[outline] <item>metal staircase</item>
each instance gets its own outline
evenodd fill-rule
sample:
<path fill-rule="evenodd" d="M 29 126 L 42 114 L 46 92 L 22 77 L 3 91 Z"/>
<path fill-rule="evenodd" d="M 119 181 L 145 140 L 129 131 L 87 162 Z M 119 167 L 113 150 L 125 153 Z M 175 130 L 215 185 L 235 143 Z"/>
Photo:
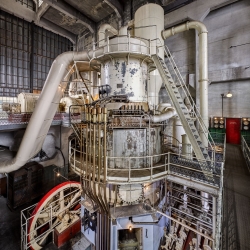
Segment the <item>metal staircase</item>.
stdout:
<path fill-rule="evenodd" d="M 188 111 L 186 105 L 184 104 L 184 100 L 181 95 L 179 89 L 182 89 L 184 84 L 185 83 L 181 82 L 177 85 L 173 79 L 168 68 L 163 59 L 156 55 L 152 55 L 152 58 L 163 80 L 165 86 L 172 101 L 178 115 L 182 123 L 184 129 L 189 138 L 191 144 L 198 160 L 204 161 L 211 166 L 210 159 L 207 149 L 204 145 L 201 139 L 197 129 L 194 123 L 194 119 L 199 122 L 200 117 L 198 117 L 194 110 Z M 201 164 L 201 167 L 204 174 L 208 179 L 212 179 L 212 169 L 204 166 L 204 164 Z M 192 98 L 187 88 L 183 91 L 182 91 L 185 96 L 192 100 Z M 177 68 L 175 64 L 174 69 Z M 191 115 L 192 112 L 192 117 Z"/>

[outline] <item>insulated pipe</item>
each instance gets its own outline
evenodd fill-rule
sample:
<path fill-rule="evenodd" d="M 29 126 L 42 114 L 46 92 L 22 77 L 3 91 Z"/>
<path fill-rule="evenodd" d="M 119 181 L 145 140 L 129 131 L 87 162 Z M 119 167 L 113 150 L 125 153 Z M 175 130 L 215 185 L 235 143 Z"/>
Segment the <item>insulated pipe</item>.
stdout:
<path fill-rule="evenodd" d="M 96 56 L 100 56 L 103 52 L 103 47 L 95 51 L 70 52 L 66 52 L 58 56 L 54 61 L 52 65 L 37 103 L 29 123 L 27 127 L 20 146 L 18 151 L 16 157 L 11 160 L 3 161 L 0 164 L 0 173 L 8 173 L 16 170 L 27 163 L 27 161 L 39 152 L 53 120 L 53 118 L 57 110 L 58 105 L 66 87 L 70 76 L 71 70 L 68 70 L 68 65 L 73 61 L 88 61 Z"/>
<path fill-rule="evenodd" d="M 158 115 L 154 115 L 149 117 L 150 121 L 154 123 L 162 122 L 167 120 L 171 118 L 176 115 L 176 113 L 175 109 L 171 107 L 172 108 L 168 108 L 162 111 L 162 113 Z"/>
<path fill-rule="evenodd" d="M 192 29 L 193 29 L 197 30 L 199 38 L 199 75 L 200 95 L 200 109 L 201 117 L 203 120 L 205 127 L 208 127 L 208 63 L 207 40 L 207 34 L 208 32 L 206 26 L 202 23 L 198 21 L 193 21 L 183 24 L 179 25 L 166 30 L 162 31 L 162 35 L 163 39 L 165 39 L 178 33 Z M 200 136 L 204 146 L 207 146 L 208 142 L 207 141 L 207 135 L 200 132 Z"/>
<path fill-rule="evenodd" d="M 104 46 L 105 44 L 105 39 L 106 31 L 108 31 L 114 34 L 114 35 L 118 35 L 118 31 L 112 26 L 109 24 L 104 24 L 102 25 L 101 25 L 98 31 L 99 47 Z"/>

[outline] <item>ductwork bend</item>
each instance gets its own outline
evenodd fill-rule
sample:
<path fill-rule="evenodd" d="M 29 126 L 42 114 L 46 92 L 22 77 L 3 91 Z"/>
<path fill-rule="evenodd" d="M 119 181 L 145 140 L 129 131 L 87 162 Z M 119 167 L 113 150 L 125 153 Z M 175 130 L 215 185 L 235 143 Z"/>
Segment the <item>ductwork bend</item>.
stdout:
<path fill-rule="evenodd" d="M 103 47 L 95 51 L 70 52 L 66 52 L 58 56 L 54 61 L 52 65 L 39 98 L 24 135 L 20 146 L 15 158 L 6 161 L 0 162 L 0 173 L 7 173 L 18 169 L 25 164 L 39 152 L 42 147 L 43 143 L 48 132 L 61 99 L 70 77 L 73 72 L 67 68 L 73 61 L 89 61 L 96 56 L 100 56 L 103 52 Z"/>
<path fill-rule="evenodd" d="M 207 34 L 208 32 L 206 26 L 202 23 L 198 21 L 191 21 L 184 24 L 179 25 L 166 30 L 162 31 L 162 35 L 163 39 L 165 39 L 178 33 L 192 29 L 193 29 L 197 30 L 199 37 L 199 74 L 200 94 L 200 112 L 205 126 L 208 127 L 208 72 L 208 61 L 207 38 Z M 203 141 L 204 146 L 207 146 L 207 135 L 202 133 L 200 133 L 201 140 Z"/>
<path fill-rule="evenodd" d="M 171 118 L 176 115 L 177 115 L 177 114 L 174 108 L 172 107 L 168 107 L 164 109 L 163 109 L 161 114 L 157 115 L 154 115 L 149 117 L 150 121 L 150 122 L 155 123 L 162 122 L 167 120 Z"/>
<path fill-rule="evenodd" d="M 118 35 L 118 30 L 117 30 L 112 26 L 109 24 L 104 24 L 102 25 L 101 25 L 98 31 L 99 47 L 101 47 L 105 45 L 105 39 L 106 31 L 108 31 L 115 35 Z"/>

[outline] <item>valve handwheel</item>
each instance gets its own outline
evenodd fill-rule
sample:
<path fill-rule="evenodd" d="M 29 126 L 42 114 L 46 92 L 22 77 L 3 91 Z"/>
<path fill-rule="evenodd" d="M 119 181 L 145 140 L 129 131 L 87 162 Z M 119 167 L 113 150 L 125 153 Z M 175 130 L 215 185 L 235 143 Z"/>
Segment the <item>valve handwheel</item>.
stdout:
<path fill-rule="evenodd" d="M 49 235 L 53 230 L 55 228 L 62 230 L 80 217 L 80 208 L 81 190 L 82 192 L 81 184 L 78 182 L 67 181 L 58 185 L 48 192 L 41 200 L 37 205 L 33 211 L 31 217 L 28 229 L 28 241 L 31 249 L 37 250 L 43 248 Z"/>

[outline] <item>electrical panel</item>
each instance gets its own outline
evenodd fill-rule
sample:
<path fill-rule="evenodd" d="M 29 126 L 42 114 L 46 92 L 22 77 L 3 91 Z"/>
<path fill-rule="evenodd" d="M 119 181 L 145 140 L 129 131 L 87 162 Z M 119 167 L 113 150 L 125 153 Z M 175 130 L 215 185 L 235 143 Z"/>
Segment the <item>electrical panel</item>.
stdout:
<path fill-rule="evenodd" d="M 222 129 L 226 128 L 225 127 L 225 118 L 221 117 L 213 117 L 211 123 L 211 128 Z"/>
<path fill-rule="evenodd" d="M 243 131 L 250 131 L 250 118 L 245 118 L 247 117 L 243 118 L 242 117 L 241 123 L 241 127 Z"/>

